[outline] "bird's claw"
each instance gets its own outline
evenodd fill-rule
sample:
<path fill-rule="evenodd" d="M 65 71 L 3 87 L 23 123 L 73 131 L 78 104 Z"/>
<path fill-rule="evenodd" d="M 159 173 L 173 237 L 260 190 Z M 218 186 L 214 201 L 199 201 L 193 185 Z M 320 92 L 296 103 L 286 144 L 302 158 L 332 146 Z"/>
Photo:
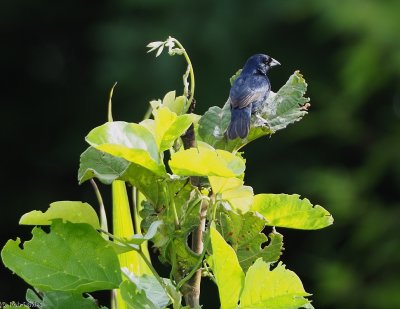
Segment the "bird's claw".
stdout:
<path fill-rule="evenodd" d="M 263 118 L 258 114 L 254 115 L 256 116 L 255 126 L 268 126 L 266 127 L 270 128 L 270 125 L 269 125 L 267 120 Z"/>

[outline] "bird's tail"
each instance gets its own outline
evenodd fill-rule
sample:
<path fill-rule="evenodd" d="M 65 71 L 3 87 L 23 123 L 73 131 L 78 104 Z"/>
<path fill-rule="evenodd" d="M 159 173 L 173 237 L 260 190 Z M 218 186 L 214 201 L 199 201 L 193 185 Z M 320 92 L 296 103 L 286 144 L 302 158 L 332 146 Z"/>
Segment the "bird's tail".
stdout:
<path fill-rule="evenodd" d="M 251 106 L 247 106 L 249 107 L 241 108 L 242 109 L 236 108 L 238 109 L 234 108 L 231 110 L 231 121 L 227 130 L 227 135 L 228 139 L 234 139 L 238 137 L 243 138 L 247 137 L 248 134 L 250 129 Z"/>

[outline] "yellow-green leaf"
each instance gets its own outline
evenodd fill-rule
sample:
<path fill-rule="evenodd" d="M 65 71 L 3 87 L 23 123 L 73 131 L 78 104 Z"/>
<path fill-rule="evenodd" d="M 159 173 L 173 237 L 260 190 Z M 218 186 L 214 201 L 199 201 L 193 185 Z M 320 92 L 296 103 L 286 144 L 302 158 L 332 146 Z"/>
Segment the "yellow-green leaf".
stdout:
<path fill-rule="evenodd" d="M 267 221 L 267 225 L 308 230 L 320 229 L 330 225 L 333 223 L 333 218 L 329 212 L 322 207 L 318 205 L 313 206 L 308 199 L 301 199 L 299 195 L 295 194 L 291 195 L 283 194 L 259 194 L 254 197 L 254 202 L 251 208 L 252 211 L 256 211 L 265 217 Z"/>
<path fill-rule="evenodd" d="M 277 267 L 270 271 L 270 263 L 266 263 L 260 258 L 250 267 L 246 275 L 244 287 L 240 299 L 240 308 L 245 309 L 257 309 L 261 308 L 276 309 L 297 309 L 309 303 L 309 300 L 304 297 L 309 296 L 311 295 L 305 291 L 301 281 L 297 275 L 292 271 L 286 269 L 284 265 L 280 262 Z"/>
<path fill-rule="evenodd" d="M 93 227 L 85 223 L 64 223 L 60 220 L 54 220 L 48 233 L 36 226 L 32 231 L 32 239 L 21 244 L 21 239 L 9 240 L 1 251 L 1 255 L 4 265 L 21 277 L 29 284 L 42 291 L 58 290 L 79 293 L 112 289 L 118 287 L 121 281 L 120 265 L 114 250 Z"/>
<path fill-rule="evenodd" d="M 27 213 L 22 216 L 18 224 L 25 225 L 51 225 L 53 219 L 61 219 L 65 222 L 66 221 L 73 223 L 88 223 L 96 229 L 100 228 L 99 221 L 98 217 L 95 210 L 87 203 L 85 203 L 78 201 L 60 201 L 51 203 L 49 208 L 45 212 L 34 210 Z"/>
<path fill-rule="evenodd" d="M 213 253 L 212 258 L 212 267 L 218 287 L 221 305 L 221 309 L 226 309 L 237 308 L 238 301 L 244 282 L 244 273 L 240 266 L 235 252 L 225 241 L 218 231 L 212 226 L 210 230 L 211 241 Z"/>
<path fill-rule="evenodd" d="M 186 114 L 184 115 L 178 116 L 167 107 L 162 107 L 155 111 L 155 133 L 157 145 L 160 152 L 164 151 L 168 149 L 173 145 L 174 141 L 182 135 L 188 128 L 193 121 L 191 115 Z"/>
<path fill-rule="evenodd" d="M 237 177 L 243 174 L 245 168 L 245 164 L 243 159 L 229 152 L 221 150 L 216 150 L 212 148 L 197 147 L 179 151 L 173 154 L 169 163 L 170 167 L 175 174 L 183 176 L 210 176 L 233 177 Z"/>
<path fill-rule="evenodd" d="M 252 187 L 243 185 L 243 181 L 241 179 L 232 177 L 233 178 L 229 178 L 214 176 L 209 176 L 209 179 L 213 192 L 220 195 L 220 199 L 228 201 L 233 208 L 242 212 L 248 212 L 253 202 L 253 191 Z"/>
<path fill-rule="evenodd" d="M 128 123 L 120 121 L 115 122 L 109 122 L 92 130 L 86 137 L 87 142 L 92 146 L 97 149 L 115 156 L 124 158 L 128 161 L 142 166 L 159 175 L 165 175 L 166 171 L 162 161 L 159 155 L 156 141 L 152 133 L 144 126 L 134 123 Z"/>

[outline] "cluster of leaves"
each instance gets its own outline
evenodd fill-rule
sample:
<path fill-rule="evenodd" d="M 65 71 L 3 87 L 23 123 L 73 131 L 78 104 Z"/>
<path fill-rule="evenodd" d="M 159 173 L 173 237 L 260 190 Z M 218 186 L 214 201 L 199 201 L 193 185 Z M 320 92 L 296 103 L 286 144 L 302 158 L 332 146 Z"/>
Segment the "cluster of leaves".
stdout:
<path fill-rule="evenodd" d="M 104 231 L 104 223 L 89 204 L 78 202 L 55 202 L 45 213 L 33 211 L 21 217 L 20 224 L 51 226 L 47 234 L 43 228 L 35 227 L 32 232 L 33 237 L 20 248 L 21 240 L 9 240 L 1 252 L 4 264 L 36 289 L 28 291 L 26 300 L 40 304 L 45 308 L 99 308 L 93 298 L 86 293 L 101 290 L 117 289 L 127 308 L 181 308 L 182 288 L 200 267 L 203 273 L 217 284 L 222 308 L 311 308 L 310 300 L 298 276 L 279 261 L 283 250 L 283 236 L 276 231 L 276 227 L 303 229 L 319 229 L 332 224 L 333 218 L 325 209 L 295 195 L 277 194 L 254 194 L 252 188 L 244 184 L 245 160 L 238 150 L 255 139 L 271 134 L 302 118 L 306 113 L 308 99 L 303 97 L 307 86 L 300 72 L 295 72 L 278 92 L 270 96 L 253 122 L 248 139 L 227 140 L 224 133 L 230 120 L 229 107 L 212 107 L 202 116 L 186 113 L 190 101 L 186 95 L 176 97 L 175 92 L 170 92 L 162 100 L 151 102 L 153 117 L 138 123 L 111 121 L 93 129 L 86 137 L 89 147 L 81 156 L 78 178 L 80 183 L 96 177 L 101 183 L 113 185 L 113 194 L 117 192 L 118 185 L 127 183 L 144 197 L 136 199 L 137 216 L 140 210 L 141 227 L 125 237 Z M 158 251 L 160 260 L 171 266 L 170 278 L 161 278 L 155 271 L 143 246 L 149 239 Z M 203 237 L 204 251 L 196 254 L 188 245 L 188 239 L 201 222 L 201 214 L 204 209 L 207 223 Z M 197 144 L 196 148 L 184 149 L 179 138 L 193 125 Z M 139 254 L 132 260 L 144 267 L 131 268 L 120 257 L 132 251 Z M 170 37 L 169 41 L 153 43 L 150 47 L 159 51 L 165 46 L 174 52 L 174 41 Z M 182 46 L 173 53 L 186 54 Z M 262 232 L 272 226 L 268 237 Z M 193 185 L 193 176 L 199 181 Z M 260 116 L 266 121 L 257 122 Z"/>

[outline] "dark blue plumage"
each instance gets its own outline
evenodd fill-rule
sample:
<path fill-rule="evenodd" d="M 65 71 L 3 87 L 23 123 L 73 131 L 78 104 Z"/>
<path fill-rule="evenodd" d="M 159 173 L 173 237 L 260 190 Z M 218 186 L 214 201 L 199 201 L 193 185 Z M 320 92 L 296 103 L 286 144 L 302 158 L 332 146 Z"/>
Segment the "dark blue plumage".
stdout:
<path fill-rule="evenodd" d="M 234 139 L 238 137 L 243 138 L 247 137 L 250 129 L 250 122 L 251 114 L 254 113 L 267 98 L 271 88 L 269 80 L 266 74 L 270 68 L 280 64 L 278 61 L 264 54 L 257 54 L 250 57 L 245 64 L 242 71 L 239 76 L 234 82 L 231 88 L 229 98 L 231 109 L 231 121 L 226 134 L 229 139 Z"/>

